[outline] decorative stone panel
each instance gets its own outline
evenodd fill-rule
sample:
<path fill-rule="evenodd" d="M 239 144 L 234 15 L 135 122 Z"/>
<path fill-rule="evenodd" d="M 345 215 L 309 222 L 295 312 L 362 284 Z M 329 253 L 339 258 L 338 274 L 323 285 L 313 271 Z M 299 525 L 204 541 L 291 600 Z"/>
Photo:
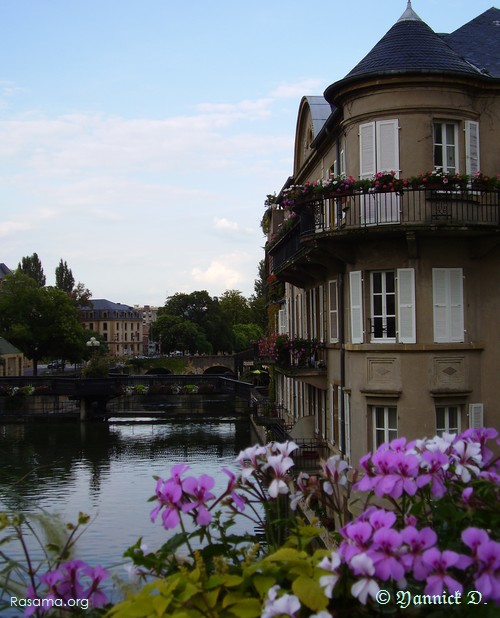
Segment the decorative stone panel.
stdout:
<path fill-rule="evenodd" d="M 442 389 L 462 391 L 467 388 L 465 357 L 435 357 L 433 360 L 433 374 L 432 378 L 433 388 L 438 390 Z"/>
<path fill-rule="evenodd" d="M 399 364 L 396 357 L 380 356 L 382 357 L 367 357 L 367 386 L 373 388 L 389 387 L 398 388 L 400 385 Z"/>

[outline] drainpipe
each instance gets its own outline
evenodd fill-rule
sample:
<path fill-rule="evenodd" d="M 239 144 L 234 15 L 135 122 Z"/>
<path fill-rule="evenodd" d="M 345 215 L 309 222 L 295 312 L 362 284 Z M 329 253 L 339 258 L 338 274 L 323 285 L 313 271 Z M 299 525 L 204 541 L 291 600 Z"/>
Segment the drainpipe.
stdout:
<path fill-rule="evenodd" d="M 345 301 L 344 297 L 345 287 L 345 282 L 344 273 L 339 273 L 339 328 L 340 358 L 340 384 L 341 394 L 339 403 L 340 447 L 342 454 L 345 454 L 346 448 L 345 420 L 345 400 L 344 396 L 345 382 Z M 336 142 L 338 169 L 340 173 L 341 161 L 340 133 Z"/>
<path fill-rule="evenodd" d="M 340 383 L 341 393 L 339 410 L 340 420 L 340 449 L 343 455 L 345 452 L 346 446 L 345 423 L 345 402 L 344 398 L 345 378 L 345 317 L 344 313 L 345 307 L 344 297 L 345 283 L 344 274 L 339 272 L 339 328 L 340 358 Z"/>

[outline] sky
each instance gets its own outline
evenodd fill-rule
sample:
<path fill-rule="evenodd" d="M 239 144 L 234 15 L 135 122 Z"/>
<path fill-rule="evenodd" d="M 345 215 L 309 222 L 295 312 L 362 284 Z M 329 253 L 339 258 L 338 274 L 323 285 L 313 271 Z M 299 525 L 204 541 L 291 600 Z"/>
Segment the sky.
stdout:
<path fill-rule="evenodd" d="M 406 0 L 352 0 L 343 3 L 336 0 L 189 0 L 0 0 L 0 261 L 14 270 L 25 255 L 39 254 L 49 286 L 55 283 L 55 270 L 61 259 L 67 262 L 76 281 L 84 283 L 94 297 L 127 304 L 161 306 L 173 293 L 205 290 L 218 297 L 227 289 L 238 290 L 246 297 L 252 296 L 265 241 L 260 225 L 267 193 L 278 193 L 293 171 L 293 148 L 298 106 L 303 95 L 322 95 L 326 87 L 344 77 L 390 29 L 406 8 Z M 493 0 L 412 0 L 413 10 L 437 32 L 451 32 L 493 6 Z"/>

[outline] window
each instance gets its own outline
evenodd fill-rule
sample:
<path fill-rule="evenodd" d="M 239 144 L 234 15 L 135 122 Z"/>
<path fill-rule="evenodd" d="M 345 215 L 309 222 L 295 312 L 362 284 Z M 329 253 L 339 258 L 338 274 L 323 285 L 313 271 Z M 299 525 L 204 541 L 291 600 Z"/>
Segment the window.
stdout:
<path fill-rule="evenodd" d="M 416 343 L 415 290 L 415 274 L 414 269 L 399 269 L 395 271 L 373 271 L 370 276 L 370 323 L 371 341 L 381 343 L 387 342 Z M 352 271 L 350 276 L 351 343 L 363 343 L 364 339 L 363 326 L 363 283 L 361 271 Z"/>
<path fill-rule="evenodd" d="M 449 342 L 464 342 L 464 336 L 463 277 L 463 272 L 461 268 L 437 268 L 433 270 L 433 297 L 434 341 L 438 343 Z"/>
<path fill-rule="evenodd" d="M 338 325 L 338 289 L 337 280 L 333 280 L 328 283 L 329 298 L 328 296 L 329 308 L 329 339 L 330 343 L 338 342 L 339 338 Z"/>
<path fill-rule="evenodd" d="M 457 122 L 445 121 L 437 121 L 433 123 L 433 129 L 434 167 L 441 170 L 445 173 L 459 173 L 459 125 Z M 463 124 L 465 141 L 464 145 L 465 159 L 465 173 L 468 175 L 475 175 L 480 169 L 479 122 L 468 120 Z"/>
<path fill-rule="evenodd" d="M 397 177 L 399 170 L 399 129 L 398 120 L 390 119 L 361 124 L 359 128 L 360 174 L 361 179 L 370 179 L 378 172 L 395 172 Z M 361 195 L 360 204 L 360 218 L 362 225 L 375 225 L 381 223 L 399 223 L 399 196 L 393 193 L 370 193 Z"/>
<path fill-rule="evenodd" d="M 441 169 L 445 173 L 458 173 L 457 141 L 458 128 L 456 123 L 452 122 L 434 122 L 433 129 L 434 157 L 434 168 Z"/>
<path fill-rule="evenodd" d="M 278 333 L 281 334 L 285 334 L 287 331 L 287 315 L 286 308 L 284 308 L 279 310 L 278 315 Z"/>
<path fill-rule="evenodd" d="M 376 271 L 371 273 L 371 288 L 372 292 L 371 296 L 372 332 L 372 339 L 396 341 L 396 304 L 395 281 L 395 275 L 394 271 Z"/>
<path fill-rule="evenodd" d="M 391 441 L 397 437 L 397 408 L 390 406 L 372 406 L 373 426 L 373 446 L 375 450 L 382 444 Z"/>
<path fill-rule="evenodd" d="M 438 406 L 436 409 L 436 431 L 437 435 L 441 436 L 445 433 L 457 434 L 461 432 L 460 413 L 460 406 Z"/>

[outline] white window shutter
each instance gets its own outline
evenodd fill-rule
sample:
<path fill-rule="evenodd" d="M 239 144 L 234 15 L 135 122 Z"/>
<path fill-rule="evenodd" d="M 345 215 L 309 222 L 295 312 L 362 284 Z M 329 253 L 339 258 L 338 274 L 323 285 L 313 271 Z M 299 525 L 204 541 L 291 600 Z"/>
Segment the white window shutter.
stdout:
<path fill-rule="evenodd" d="M 279 334 L 283 334 L 287 332 L 287 320 L 286 309 L 281 309 L 278 313 L 278 330 Z"/>
<path fill-rule="evenodd" d="M 399 147 L 398 124 L 398 120 L 384 120 L 376 122 L 376 159 L 377 171 L 382 172 L 386 172 L 395 171 L 397 177 L 399 174 Z"/>
<path fill-rule="evenodd" d="M 480 159 L 479 136 L 479 123 L 475 121 L 465 121 L 465 143 L 466 165 L 466 175 L 473 175 L 480 171 Z"/>
<path fill-rule="evenodd" d="M 325 326 L 325 314 L 324 316 L 325 311 L 324 290 L 324 286 L 320 284 L 319 289 L 319 331 L 319 339 L 322 344 L 325 340 L 325 332 L 324 334 Z"/>
<path fill-rule="evenodd" d="M 415 303 L 415 270 L 411 269 L 398 269 L 397 274 L 398 308 L 398 339 L 400 343 L 405 343 L 409 344 L 416 343 L 416 326 Z"/>
<path fill-rule="evenodd" d="M 463 289 L 463 270 L 459 268 L 438 268 L 433 270 L 434 336 L 434 341 L 438 343 L 447 342 L 464 342 L 464 312 Z"/>
<path fill-rule="evenodd" d="M 450 269 L 449 273 L 450 285 L 450 340 L 453 342 L 464 342 L 464 315 L 463 292 L 463 273 L 462 269 Z"/>
<path fill-rule="evenodd" d="M 434 341 L 438 343 L 443 342 L 448 342 L 448 303 L 447 280 L 447 269 L 433 269 L 433 311 L 434 333 Z"/>
<path fill-rule="evenodd" d="M 329 281 L 328 287 L 329 291 L 329 340 L 332 344 L 338 342 L 339 337 L 338 330 L 338 291 L 337 280 Z"/>
<path fill-rule="evenodd" d="M 375 137 L 375 122 L 370 122 L 372 123 L 361 124 L 359 128 L 360 154 L 360 178 L 370 178 L 376 173 L 376 160 Z"/>
<path fill-rule="evenodd" d="M 351 324 L 351 342 L 354 344 L 363 343 L 363 319 L 362 296 L 362 275 L 361 271 L 354 271 L 350 273 L 350 302 Z"/>
<path fill-rule="evenodd" d="M 475 429 L 480 428 L 484 426 L 484 405 L 481 403 L 474 404 L 469 404 L 469 427 Z"/>

